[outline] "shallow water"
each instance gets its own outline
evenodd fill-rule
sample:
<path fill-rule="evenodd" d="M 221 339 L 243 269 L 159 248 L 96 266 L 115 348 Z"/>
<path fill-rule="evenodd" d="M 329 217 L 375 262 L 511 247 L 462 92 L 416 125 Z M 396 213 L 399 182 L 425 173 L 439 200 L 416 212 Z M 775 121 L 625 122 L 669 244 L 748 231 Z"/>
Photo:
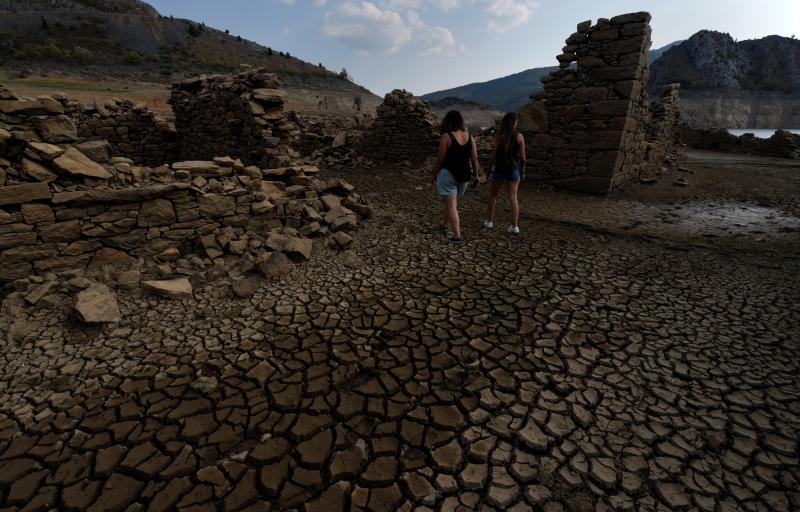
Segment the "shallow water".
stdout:
<path fill-rule="evenodd" d="M 728 132 L 736 136 L 740 136 L 746 133 L 751 133 L 758 138 L 762 138 L 766 139 L 772 137 L 776 131 L 776 129 L 764 129 L 742 128 L 737 128 L 735 129 L 728 129 Z M 800 135 L 800 128 L 796 129 L 783 129 L 792 133 Z"/>

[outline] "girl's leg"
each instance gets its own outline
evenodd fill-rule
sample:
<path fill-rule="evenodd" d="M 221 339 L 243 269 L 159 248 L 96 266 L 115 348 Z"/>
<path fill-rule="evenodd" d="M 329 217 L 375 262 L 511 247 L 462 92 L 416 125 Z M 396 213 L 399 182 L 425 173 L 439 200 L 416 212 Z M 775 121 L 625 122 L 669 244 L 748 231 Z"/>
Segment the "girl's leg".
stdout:
<path fill-rule="evenodd" d="M 457 195 L 452 195 L 450 196 L 445 196 L 444 199 L 446 207 L 447 215 L 454 238 L 461 239 L 460 226 L 460 221 L 457 209 Z"/>
<path fill-rule="evenodd" d="M 501 189 L 502 183 L 500 182 L 492 181 L 491 185 L 491 189 L 489 202 L 488 209 L 488 220 L 493 222 L 497 202 L 499 194 Z"/>
<path fill-rule="evenodd" d="M 517 227 L 519 224 L 519 213 L 518 194 L 518 190 L 519 182 L 509 182 L 508 187 L 509 199 L 511 204 L 512 210 L 513 222 L 513 226 Z"/>

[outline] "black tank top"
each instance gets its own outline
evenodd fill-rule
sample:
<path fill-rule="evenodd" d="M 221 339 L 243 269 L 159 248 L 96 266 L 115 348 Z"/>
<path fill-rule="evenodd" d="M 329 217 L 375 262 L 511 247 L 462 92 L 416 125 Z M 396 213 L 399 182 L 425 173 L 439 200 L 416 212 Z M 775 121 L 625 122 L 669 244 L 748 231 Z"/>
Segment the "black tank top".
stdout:
<path fill-rule="evenodd" d="M 470 182 L 471 172 L 470 162 L 472 146 L 471 135 L 469 135 L 466 143 L 462 146 L 451 132 L 450 135 L 451 143 L 447 150 L 442 167 L 450 172 L 459 183 Z"/>

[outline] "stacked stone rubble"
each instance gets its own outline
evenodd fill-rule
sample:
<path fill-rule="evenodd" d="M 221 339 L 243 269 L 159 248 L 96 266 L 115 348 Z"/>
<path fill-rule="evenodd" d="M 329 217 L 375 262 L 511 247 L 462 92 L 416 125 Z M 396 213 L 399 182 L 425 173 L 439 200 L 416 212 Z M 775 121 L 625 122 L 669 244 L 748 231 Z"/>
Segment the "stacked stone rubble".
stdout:
<path fill-rule="evenodd" d="M 125 173 L 130 171 L 130 166 L 121 165 L 119 169 L 115 166 L 126 162 L 109 162 L 110 154 L 101 160 L 111 165 L 101 165 L 72 145 L 78 137 L 74 114 L 81 107 L 64 97 L 41 96 L 34 99 L 17 97 L 10 91 L 0 86 L 0 185 L 45 182 L 64 188 L 110 182 L 124 182 L 128 179 Z"/>
<path fill-rule="evenodd" d="M 112 156 L 119 156 L 128 158 L 139 164 L 152 166 L 176 161 L 178 157 L 177 135 L 173 127 L 166 121 L 142 104 L 136 104 L 130 100 L 112 100 L 103 105 L 93 105 L 85 107 L 76 113 L 78 134 L 81 141 L 107 140 L 111 146 Z"/>
<path fill-rule="evenodd" d="M 672 84 L 663 87 L 661 98 L 653 103 L 650 110 L 650 118 L 647 128 L 647 142 L 646 159 L 649 173 L 653 174 L 660 170 L 674 144 L 677 139 L 680 116 L 680 84 Z"/>
<path fill-rule="evenodd" d="M 645 84 L 648 78 L 647 54 L 650 47 L 650 13 L 640 12 L 617 16 L 609 20 L 601 18 L 594 26 L 589 22 L 579 23 L 576 32 L 568 38 L 562 54 L 557 57 L 561 65 L 561 69 L 542 79 L 545 88 L 526 109 L 538 110 L 536 117 L 542 122 L 525 133 L 529 137 L 528 154 L 529 175 L 567 188 L 590 193 L 604 193 L 645 173 L 646 127 L 649 115 Z"/>
<path fill-rule="evenodd" d="M 276 77 L 259 68 L 232 75 L 221 75 L 195 78 L 174 84 L 172 88 L 171 100 L 178 137 L 179 152 L 183 160 L 202 160 L 223 154 L 239 157 L 247 164 L 267 166 L 282 165 L 289 161 L 286 144 L 296 131 L 296 126 L 286 120 L 283 110 L 285 96 Z"/>
<path fill-rule="evenodd" d="M 710 130 L 693 128 L 682 124 L 679 129 L 679 135 L 681 142 L 696 149 L 713 150 L 735 153 L 748 154 L 794 159 L 800 159 L 800 136 L 785 130 L 777 130 L 773 136 L 767 139 L 759 138 L 747 133 L 738 137 L 725 130 Z"/>
<path fill-rule="evenodd" d="M 222 157 L 207 161 L 185 161 L 153 167 L 135 165 L 131 159 L 112 157 L 107 140 L 75 144 L 75 126 L 63 123 L 72 119 L 63 112 L 81 112 L 67 100 L 48 97 L 21 99 L 0 87 L 0 262 L 0 285 L 33 275 L 84 269 L 108 258 L 125 261 L 157 255 L 172 262 L 176 274 L 192 276 L 216 270 L 226 273 L 222 256 L 231 255 L 237 259 L 236 268 L 242 274 L 257 266 L 269 277 L 284 269 L 288 263 L 266 263 L 272 253 L 282 253 L 284 260 L 309 258 L 315 239 L 336 249 L 347 248 L 354 240 L 347 234 L 372 212 L 347 183 L 334 178 L 320 180 L 318 167 L 303 165 L 264 168 L 244 165 L 238 158 Z M 69 128 L 56 132 L 61 124 Z"/>
<path fill-rule="evenodd" d="M 406 161 L 418 163 L 435 155 L 439 137 L 437 129 L 439 119 L 431 111 L 428 103 L 414 97 L 411 93 L 404 90 L 394 90 L 386 95 L 383 102 L 377 109 L 377 116 L 366 136 L 363 148 L 364 156 L 374 162 L 400 163 Z"/>

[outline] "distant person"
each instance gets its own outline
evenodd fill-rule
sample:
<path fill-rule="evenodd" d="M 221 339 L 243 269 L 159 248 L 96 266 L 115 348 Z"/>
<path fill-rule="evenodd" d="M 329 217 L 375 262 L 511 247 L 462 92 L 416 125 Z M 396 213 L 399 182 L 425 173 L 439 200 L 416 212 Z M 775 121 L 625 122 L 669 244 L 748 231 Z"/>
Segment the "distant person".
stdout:
<path fill-rule="evenodd" d="M 354 108 L 356 112 L 361 112 L 362 108 L 362 98 L 360 95 L 356 95 L 354 101 Z"/>
<path fill-rule="evenodd" d="M 517 114 L 512 112 L 505 115 L 502 120 L 494 141 L 492 154 L 491 191 L 488 208 L 488 218 L 484 223 L 485 228 L 492 230 L 497 200 L 503 185 L 507 188 L 512 209 L 513 222 L 508 228 L 508 232 L 516 235 L 520 233 L 519 222 L 518 186 L 524 180 L 526 160 L 524 138 L 517 130 Z"/>
<path fill-rule="evenodd" d="M 457 208 L 457 197 L 464 194 L 471 180 L 477 180 L 479 169 L 477 154 L 476 142 L 466 130 L 463 116 L 457 111 L 450 111 L 445 116 L 440 125 L 440 139 L 437 159 L 433 172 L 432 180 L 436 187 L 437 194 L 443 198 L 443 221 L 441 225 L 442 232 L 447 233 L 448 225 L 452 233 L 451 242 L 456 245 L 461 245 L 462 241 L 461 236 L 459 214 Z"/>

